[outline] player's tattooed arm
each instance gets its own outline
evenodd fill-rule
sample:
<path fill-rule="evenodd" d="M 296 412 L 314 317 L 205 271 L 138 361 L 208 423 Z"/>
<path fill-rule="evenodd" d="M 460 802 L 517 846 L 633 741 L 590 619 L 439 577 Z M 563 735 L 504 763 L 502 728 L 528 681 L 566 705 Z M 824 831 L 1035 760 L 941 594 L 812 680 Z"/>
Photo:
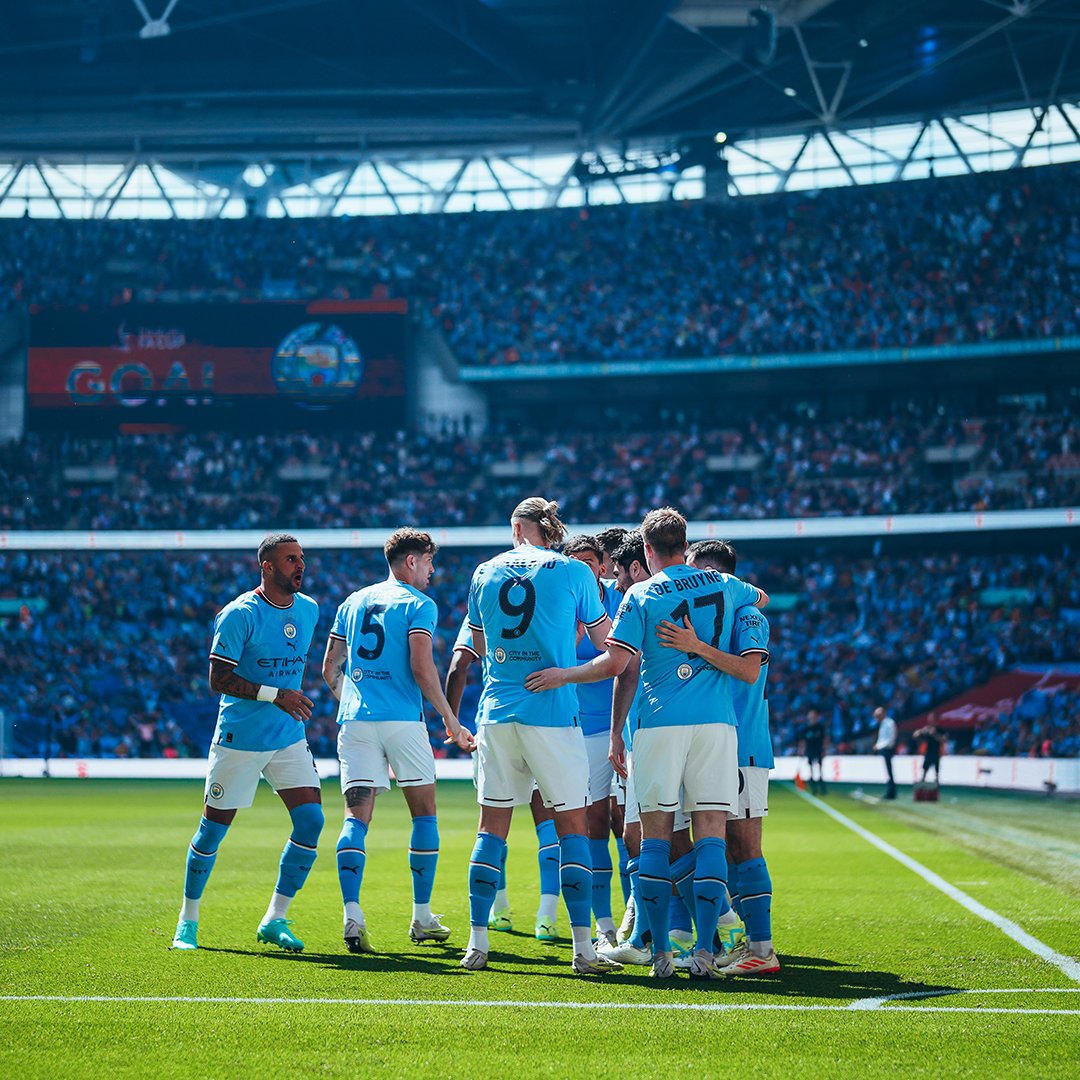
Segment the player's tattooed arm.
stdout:
<path fill-rule="evenodd" d="M 214 657 L 210 661 L 209 681 L 212 691 L 247 700 L 258 700 L 260 686 L 238 675 L 233 664 Z M 299 691 L 286 688 L 278 688 L 273 704 L 299 722 L 305 722 L 311 718 L 314 703 Z"/>
<path fill-rule="evenodd" d="M 340 700 L 342 683 L 344 676 L 344 664 L 347 657 L 347 643 L 339 637 L 331 636 L 328 640 L 323 662 L 322 669 L 324 680 L 335 698 Z"/>
<path fill-rule="evenodd" d="M 247 700 L 257 700 L 260 685 L 247 680 L 236 673 L 235 666 L 213 656 L 210 660 L 209 682 L 211 689 L 216 693 L 225 694 Z"/>

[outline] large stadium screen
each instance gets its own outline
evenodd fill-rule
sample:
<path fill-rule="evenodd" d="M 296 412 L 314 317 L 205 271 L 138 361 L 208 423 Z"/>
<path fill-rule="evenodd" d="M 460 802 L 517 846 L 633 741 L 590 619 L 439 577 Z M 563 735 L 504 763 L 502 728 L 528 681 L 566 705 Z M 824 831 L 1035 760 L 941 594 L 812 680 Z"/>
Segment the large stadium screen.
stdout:
<path fill-rule="evenodd" d="M 395 424 L 403 420 L 406 388 L 407 305 L 401 300 L 293 303 L 127 305 L 112 308 L 43 310 L 32 314 L 28 360 L 28 405 L 34 414 L 72 420 L 74 409 L 122 422 L 194 422 L 231 413 L 239 420 L 246 419 L 257 402 L 264 419 L 267 410 L 280 414 L 334 410 L 382 424 Z"/>

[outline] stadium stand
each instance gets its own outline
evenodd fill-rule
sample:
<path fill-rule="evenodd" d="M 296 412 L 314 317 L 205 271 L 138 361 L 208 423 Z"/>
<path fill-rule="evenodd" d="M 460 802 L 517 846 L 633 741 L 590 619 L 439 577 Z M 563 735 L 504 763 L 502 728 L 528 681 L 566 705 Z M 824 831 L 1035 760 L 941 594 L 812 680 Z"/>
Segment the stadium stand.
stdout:
<path fill-rule="evenodd" d="M 885 415 L 832 421 L 801 418 L 728 421 L 718 405 L 711 418 L 675 426 L 655 417 L 632 434 L 613 435 L 628 414 L 592 431 L 528 433 L 517 430 L 476 438 L 398 434 L 389 440 L 371 433 L 248 435 L 216 432 L 89 439 L 42 432 L 0 447 L 0 529 L 111 529 L 257 527 L 284 520 L 292 527 L 392 527 L 411 520 L 427 526 L 499 524 L 507 506 L 540 489 L 556 492 L 570 521 L 634 520 L 658 502 L 676 501 L 692 519 L 762 518 L 1015 509 L 1075 505 L 1080 487 L 1080 426 L 1074 413 L 1013 413 L 979 418 L 952 416 L 900 401 Z M 312 480 L 312 465 L 327 466 L 328 478 Z M 289 470 L 305 479 L 288 482 Z"/>
<path fill-rule="evenodd" d="M 680 203 L 529 212 L 350 219 L 205 221 L 0 221 L 0 310 L 18 305 L 96 305 L 145 300 L 407 296 L 443 331 L 461 363 L 475 365 L 797 352 L 1051 337 L 1080 333 L 1079 169 L 1063 166 L 739 200 L 737 204 Z"/>
<path fill-rule="evenodd" d="M 1013 664 L 1070 660 L 1080 654 L 1080 591 L 1071 550 L 1065 547 L 1024 554 L 976 555 L 753 557 L 745 551 L 741 572 L 766 586 L 773 597 L 770 701 L 777 752 L 796 752 L 804 714 L 815 707 L 827 718 L 832 745 L 839 751 L 864 750 L 874 735 L 873 707 L 883 703 L 901 720 L 913 717 Z M 52 756 L 202 756 L 212 732 L 216 703 L 205 685 L 210 626 L 219 603 L 254 584 L 254 559 L 245 553 L 44 553 L 0 552 L 0 578 L 7 617 L 0 618 L 0 676 L 19 691 L 5 704 L 16 754 L 37 757 L 48 745 Z M 386 564 L 373 552 L 309 551 L 307 590 L 323 609 L 309 660 L 306 692 L 316 703 L 308 738 L 317 756 L 334 756 L 333 703 L 319 675 L 327 632 L 336 606 L 350 591 L 384 576 Z M 1080 702 L 1076 693 L 1026 695 L 1015 717 L 1003 716 L 954 735 L 954 747 L 979 752 L 1071 756 L 1080 754 Z M 442 671 L 463 614 L 471 569 L 489 553 L 448 549 L 439 553 L 431 592 L 441 609 L 434 656 Z M 472 718 L 478 679 L 473 678 L 461 718 Z M 431 722 L 431 739 L 437 753 L 443 754 L 441 727 Z M 133 658 L 130 664 L 114 663 L 121 652 Z"/>

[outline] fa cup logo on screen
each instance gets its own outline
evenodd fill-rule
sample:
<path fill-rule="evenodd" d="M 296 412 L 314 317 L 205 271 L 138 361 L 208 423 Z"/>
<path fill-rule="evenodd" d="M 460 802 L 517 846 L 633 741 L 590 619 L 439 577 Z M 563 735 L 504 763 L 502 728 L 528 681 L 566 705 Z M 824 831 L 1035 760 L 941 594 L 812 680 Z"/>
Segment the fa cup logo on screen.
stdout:
<path fill-rule="evenodd" d="M 272 364 L 272 376 L 280 394 L 315 401 L 341 400 L 355 395 L 363 375 L 363 359 L 355 342 L 337 325 L 313 322 L 301 326 L 289 334 L 275 351 Z"/>

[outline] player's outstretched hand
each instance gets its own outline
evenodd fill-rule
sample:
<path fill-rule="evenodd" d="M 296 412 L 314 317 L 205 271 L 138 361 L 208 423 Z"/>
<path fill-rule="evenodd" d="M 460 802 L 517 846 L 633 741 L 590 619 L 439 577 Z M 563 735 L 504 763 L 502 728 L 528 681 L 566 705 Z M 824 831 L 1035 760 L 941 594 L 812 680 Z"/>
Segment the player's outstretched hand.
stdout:
<path fill-rule="evenodd" d="M 684 618 L 682 627 L 665 619 L 657 625 L 656 632 L 657 636 L 664 647 L 691 654 L 696 652 L 702 643 L 690 623 L 688 619 Z"/>
<path fill-rule="evenodd" d="M 531 692 L 538 692 L 556 689 L 566 685 L 566 681 L 563 670 L 559 668 L 547 668 L 530 674 L 526 679 L 524 687 Z"/>
<path fill-rule="evenodd" d="M 447 737 L 443 745 L 455 745 L 468 752 L 475 750 L 475 737 L 454 718 L 453 723 L 448 722 L 444 717 L 444 726 Z"/>
<path fill-rule="evenodd" d="M 313 702 L 301 692 L 289 689 L 281 688 L 278 692 L 273 704 L 299 722 L 304 722 L 311 719 L 313 708 Z"/>
<path fill-rule="evenodd" d="M 611 732 L 608 758 L 616 773 L 623 779 L 627 779 L 626 756 L 625 743 L 621 733 Z"/>

